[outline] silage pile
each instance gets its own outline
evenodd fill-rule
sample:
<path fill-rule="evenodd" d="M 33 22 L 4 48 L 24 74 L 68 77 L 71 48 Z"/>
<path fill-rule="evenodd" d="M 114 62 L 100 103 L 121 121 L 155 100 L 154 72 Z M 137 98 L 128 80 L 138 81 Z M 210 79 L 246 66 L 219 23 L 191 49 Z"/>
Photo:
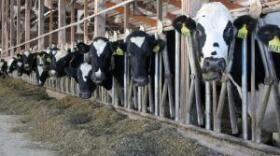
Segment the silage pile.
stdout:
<path fill-rule="evenodd" d="M 111 107 L 98 104 L 93 102 L 72 97 L 68 97 L 58 100 L 49 97 L 43 88 L 39 88 L 25 83 L 19 80 L 7 79 L 0 79 L 0 112 L 15 115 L 25 115 L 20 121 L 24 123 L 24 127 L 17 127 L 14 131 L 27 132 L 32 139 L 50 143 L 52 148 L 55 149 L 60 156 L 69 156 L 71 155 L 84 156 L 148 156 L 152 155 L 159 156 L 193 155 L 197 156 L 202 155 L 217 155 L 219 154 L 199 145 L 194 141 L 184 137 L 175 129 L 167 126 L 156 121 L 148 120 L 133 120 L 124 115 L 118 113 Z"/>

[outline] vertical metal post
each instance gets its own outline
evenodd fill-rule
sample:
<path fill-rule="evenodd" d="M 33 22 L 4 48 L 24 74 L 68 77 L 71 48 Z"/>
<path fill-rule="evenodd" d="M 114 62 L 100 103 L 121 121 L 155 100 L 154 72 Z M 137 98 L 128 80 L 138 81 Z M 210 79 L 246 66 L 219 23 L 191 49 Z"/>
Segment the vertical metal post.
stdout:
<path fill-rule="evenodd" d="M 247 140 L 248 138 L 248 120 L 247 116 L 248 108 L 248 93 L 247 76 L 247 38 L 246 38 L 242 40 L 242 133 L 243 139 Z"/>
<path fill-rule="evenodd" d="M 179 121 L 180 113 L 179 115 L 180 103 L 180 46 L 181 42 L 180 41 L 180 35 L 176 30 L 175 34 L 176 38 L 175 36 L 175 121 Z"/>
<path fill-rule="evenodd" d="M 25 0 L 25 41 L 31 40 L 30 39 L 30 25 L 31 9 L 31 0 Z M 25 45 L 25 49 L 28 50 L 30 47 L 30 43 L 28 43 Z"/>
<path fill-rule="evenodd" d="M 210 86 L 211 88 L 210 82 L 205 82 L 205 86 L 206 84 L 205 88 L 206 92 L 205 91 L 206 95 L 206 106 L 205 110 L 206 120 L 206 129 L 209 130 L 211 129 L 211 95 Z"/>

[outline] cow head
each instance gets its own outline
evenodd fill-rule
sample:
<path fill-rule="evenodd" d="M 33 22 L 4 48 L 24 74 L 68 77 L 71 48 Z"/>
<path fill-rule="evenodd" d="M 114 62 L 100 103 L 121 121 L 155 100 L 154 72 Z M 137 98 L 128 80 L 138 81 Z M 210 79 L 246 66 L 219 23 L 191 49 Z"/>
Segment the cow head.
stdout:
<path fill-rule="evenodd" d="M 280 53 L 280 26 L 279 22 L 280 18 L 280 12 L 272 12 L 274 13 L 270 13 L 262 18 L 264 25 L 259 29 L 258 34 L 259 39 L 267 46 L 268 46 L 269 50 L 278 53 Z"/>
<path fill-rule="evenodd" d="M 49 74 L 51 77 L 55 77 L 62 72 L 64 72 L 63 69 L 64 65 L 63 67 L 58 66 L 58 62 L 63 58 L 70 52 L 68 51 L 66 52 L 61 50 L 58 48 L 54 46 L 50 48 L 49 47 L 49 52 L 48 52 L 50 56 L 50 65 Z"/>
<path fill-rule="evenodd" d="M 51 57 L 48 53 L 44 52 L 41 52 L 36 55 L 36 74 L 38 82 L 38 85 L 43 85 L 46 80 L 48 76 L 48 74 L 50 67 L 51 61 Z"/>
<path fill-rule="evenodd" d="M 151 66 L 151 59 L 154 53 L 156 52 L 160 52 L 163 48 L 165 44 L 162 40 L 157 40 L 153 37 L 142 31 L 135 31 L 130 34 L 126 39 L 127 51 L 130 56 L 130 62 L 132 74 L 132 79 L 135 85 L 138 86 L 143 86 L 147 84 L 148 82 L 148 75 L 150 74 Z"/>
<path fill-rule="evenodd" d="M 111 70 L 110 72 L 112 52 L 111 44 L 108 39 L 102 37 L 98 37 L 96 38 L 95 38 L 92 44 L 89 55 L 90 62 L 92 66 L 92 69 L 91 78 L 93 82 L 99 85 L 104 84 L 111 76 Z"/>
<path fill-rule="evenodd" d="M 7 62 L 3 59 L 1 59 L 0 62 L 0 73 L 4 75 L 7 73 Z"/>
<path fill-rule="evenodd" d="M 32 53 L 29 51 L 25 51 L 22 56 L 23 56 L 22 59 L 24 71 L 28 74 L 32 73 L 31 72 L 36 70 L 36 57 L 37 53 Z"/>
<path fill-rule="evenodd" d="M 204 4 L 198 12 L 196 16 L 196 22 L 190 18 L 185 16 L 178 18 L 172 23 L 176 30 L 183 34 L 193 34 L 195 39 L 197 46 L 195 50 L 197 52 L 196 55 L 198 57 L 200 65 L 202 72 L 203 79 L 207 81 L 220 79 L 225 69 L 228 62 L 228 55 L 230 44 L 234 37 L 234 28 L 232 23 L 233 19 L 228 9 L 221 3 L 217 2 L 210 3 Z"/>
<path fill-rule="evenodd" d="M 79 85 L 79 91 L 80 89 L 79 95 L 81 98 L 86 99 L 90 98 L 95 87 L 95 86 L 90 77 L 92 73 L 92 65 L 86 62 L 83 62 L 79 67 L 77 71 L 77 78 Z"/>
<path fill-rule="evenodd" d="M 112 42 L 113 57 L 112 60 L 112 72 L 114 77 L 117 81 L 120 86 L 123 87 L 124 83 L 123 81 L 124 69 L 124 55 L 126 48 L 126 46 L 123 40 L 119 40 L 119 41 Z"/>

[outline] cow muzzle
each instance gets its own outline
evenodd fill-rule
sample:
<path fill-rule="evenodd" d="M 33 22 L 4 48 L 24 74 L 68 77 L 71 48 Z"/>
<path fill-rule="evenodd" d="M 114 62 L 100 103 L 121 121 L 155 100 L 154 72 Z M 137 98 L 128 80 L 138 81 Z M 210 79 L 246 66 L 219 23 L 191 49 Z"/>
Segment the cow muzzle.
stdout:
<path fill-rule="evenodd" d="M 93 82 L 97 84 L 101 84 L 106 78 L 104 73 L 100 71 L 96 71 L 98 72 L 94 72 L 91 77 Z"/>
<path fill-rule="evenodd" d="M 137 77 L 133 78 L 133 80 L 134 84 L 138 87 L 142 87 L 148 84 L 148 78 L 146 77 Z"/>
<path fill-rule="evenodd" d="M 203 78 L 205 81 L 220 80 L 225 69 L 226 65 L 225 59 L 223 58 L 205 58 L 202 67 L 202 74 Z"/>
<path fill-rule="evenodd" d="M 51 77 L 56 77 L 57 73 L 55 70 L 51 70 L 50 69 L 49 74 Z"/>

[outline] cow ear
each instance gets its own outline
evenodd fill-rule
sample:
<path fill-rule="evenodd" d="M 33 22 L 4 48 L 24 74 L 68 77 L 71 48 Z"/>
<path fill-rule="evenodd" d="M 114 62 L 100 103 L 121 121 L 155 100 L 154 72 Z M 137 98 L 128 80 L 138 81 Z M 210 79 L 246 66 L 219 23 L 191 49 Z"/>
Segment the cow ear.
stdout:
<path fill-rule="evenodd" d="M 240 38 L 248 38 L 246 37 L 250 34 L 249 33 L 255 30 L 257 22 L 257 19 L 255 19 L 248 15 L 243 15 L 245 16 L 241 16 L 237 18 L 234 22 L 234 26 L 237 28 L 238 32 L 237 37 Z"/>
<path fill-rule="evenodd" d="M 274 25 L 268 25 L 264 26 L 259 29 L 257 34 L 259 39 L 266 45 L 268 46 L 271 51 L 280 53 L 280 28 L 278 26 Z"/>
<path fill-rule="evenodd" d="M 184 15 L 177 17 L 173 22 L 173 26 L 180 34 L 185 35 L 190 35 L 196 28 L 196 22 L 191 18 Z"/>
<path fill-rule="evenodd" d="M 159 39 L 155 41 L 153 45 L 152 50 L 154 53 L 158 53 L 162 51 L 163 50 L 165 46 L 165 42 L 163 40 Z"/>

